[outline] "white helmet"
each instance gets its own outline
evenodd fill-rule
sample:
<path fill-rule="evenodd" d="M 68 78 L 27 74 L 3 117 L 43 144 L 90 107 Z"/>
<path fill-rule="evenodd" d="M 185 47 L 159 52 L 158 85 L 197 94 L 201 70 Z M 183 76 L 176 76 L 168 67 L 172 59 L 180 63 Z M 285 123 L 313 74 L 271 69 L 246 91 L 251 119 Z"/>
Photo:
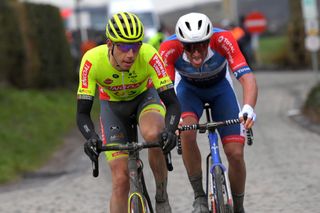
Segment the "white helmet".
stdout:
<path fill-rule="evenodd" d="M 210 38 L 213 33 L 212 28 L 212 24 L 209 18 L 205 15 L 201 13 L 189 13 L 179 18 L 175 29 L 177 37 L 181 42 L 188 43 L 198 42 L 202 41 L 207 40 Z"/>

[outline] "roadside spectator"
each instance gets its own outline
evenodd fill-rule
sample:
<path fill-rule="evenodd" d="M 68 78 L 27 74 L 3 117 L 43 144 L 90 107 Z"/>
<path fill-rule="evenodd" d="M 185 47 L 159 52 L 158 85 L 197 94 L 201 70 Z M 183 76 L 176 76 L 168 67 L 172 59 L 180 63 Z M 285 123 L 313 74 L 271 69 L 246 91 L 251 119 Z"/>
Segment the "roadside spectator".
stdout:
<path fill-rule="evenodd" d="M 95 41 L 91 40 L 88 40 L 83 42 L 82 41 L 80 49 L 81 51 L 81 56 L 82 56 L 89 50 L 97 46 L 97 43 Z"/>
<path fill-rule="evenodd" d="M 160 46 L 161 42 L 165 40 L 166 36 L 164 30 L 165 32 L 165 28 L 163 23 L 160 23 L 160 26 L 157 33 L 152 37 L 149 39 L 147 43 L 151 44 L 154 48 L 158 50 Z"/>
<path fill-rule="evenodd" d="M 255 62 L 254 52 L 252 46 L 252 39 L 251 35 L 247 30 L 244 25 L 244 16 L 241 16 L 240 18 L 240 22 L 239 26 L 236 26 L 231 29 L 231 31 L 233 35 L 237 41 L 238 44 L 240 49 L 244 56 L 249 66 L 252 66 Z"/>

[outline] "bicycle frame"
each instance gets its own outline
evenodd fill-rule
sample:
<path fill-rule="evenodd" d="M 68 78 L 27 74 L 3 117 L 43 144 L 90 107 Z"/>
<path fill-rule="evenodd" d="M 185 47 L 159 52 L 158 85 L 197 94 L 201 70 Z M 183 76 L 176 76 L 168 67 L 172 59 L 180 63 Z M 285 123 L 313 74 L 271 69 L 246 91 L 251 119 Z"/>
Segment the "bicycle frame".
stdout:
<path fill-rule="evenodd" d="M 160 143 L 157 142 L 153 143 L 142 143 L 133 142 L 125 144 L 120 144 L 109 146 L 103 146 L 99 148 L 99 152 L 104 151 L 117 151 L 121 150 L 128 151 L 128 164 L 130 187 L 130 192 L 128 200 L 128 213 L 153 213 L 153 209 L 152 205 L 146 186 L 144 179 L 143 172 L 143 163 L 139 156 L 139 151 L 146 148 L 150 148 L 161 147 Z M 166 165 L 168 170 L 171 171 L 173 168 L 171 160 L 171 155 L 169 154 L 165 156 L 166 160 Z M 93 176 L 97 177 L 99 173 L 99 166 L 98 161 L 93 162 Z"/>
<path fill-rule="evenodd" d="M 117 150 L 117 151 L 121 150 L 128 151 L 128 167 L 130 187 L 130 191 L 128 199 L 128 213 L 153 213 L 153 209 L 152 205 L 146 186 L 144 179 L 143 170 L 143 163 L 139 156 L 139 151 L 145 148 L 149 148 L 160 147 L 160 143 L 142 143 L 132 142 L 125 144 L 119 144 L 111 146 L 102 146 L 99 151 L 108 151 Z M 97 177 L 99 173 L 99 167 L 98 162 L 94 162 L 93 173 L 94 177 Z"/>
<path fill-rule="evenodd" d="M 217 207 L 219 202 L 217 188 L 215 179 L 221 177 L 215 177 L 215 167 L 219 167 L 222 172 L 222 178 L 223 176 L 222 185 L 223 199 L 224 205 L 228 205 L 232 212 L 233 207 L 233 203 L 231 190 L 228 176 L 226 167 L 223 165 L 220 154 L 219 147 L 219 141 L 218 136 L 216 132 L 216 128 L 211 128 L 208 132 L 208 138 L 209 142 L 210 152 L 207 157 L 206 162 L 207 167 L 206 172 L 207 172 L 206 177 L 206 193 L 207 197 L 210 202 L 211 210 L 212 213 L 221 212 Z M 211 109 L 209 105 L 205 105 L 205 108 L 207 121 L 209 124 L 211 120 L 210 113 L 210 109 Z"/>
<path fill-rule="evenodd" d="M 132 150 L 129 151 L 128 162 L 129 175 L 130 183 L 130 194 L 128 200 L 128 212 L 131 212 L 131 209 L 137 209 L 137 213 L 139 211 L 147 213 L 151 213 L 154 211 L 153 210 L 150 198 L 147 191 L 146 186 L 144 182 L 143 169 L 143 165 L 142 161 L 139 157 L 139 153 L 135 150 L 131 151 Z M 142 205 L 140 206 L 132 206 L 134 205 Z"/>
<path fill-rule="evenodd" d="M 210 148 L 210 152 L 207 157 L 207 161 L 206 188 L 206 193 L 211 205 L 211 208 L 216 208 L 218 200 L 217 195 L 217 186 L 215 186 L 215 178 L 214 171 L 215 167 L 219 167 L 221 169 L 223 176 L 222 184 L 223 188 L 224 198 L 224 205 L 229 205 L 230 207 L 228 208 L 233 208 L 233 203 L 231 190 L 228 176 L 226 167 L 222 163 L 219 150 L 218 137 L 217 133 L 214 131 L 210 130 L 208 135 Z M 217 211 L 215 209 L 211 209 L 212 213 L 214 213 Z"/>
<path fill-rule="evenodd" d="M 226 167 L 222 164 L 220 153 L 219 151 L 218 136 L 216 132 L 216 129 L 221 126 L 226 126 L 235 124 L 239 124 L 241 121 L 238 119 L 232 119 L 223 121 L 215 122 L 211 122 L 210 112 L 211 108 L 210 108 L 209 104 L 205 104 L 204 107 L 206 113 L 207 123 L 203 124 L 199 124 L 187 125 L 179 127 L 179 131 L 199 130 L 199 133 L 205 133 L 208 129 L 208 137 L 210 149 L 210 152 L 207 158 L 206 165 L 207 163 L 206 174 L 206 194 L 209 202 L 210 200 L 211 213 L 233 213 L 233 203 L 231 189 L 228 176 Z M 253 141 L 253 134 L 250 128 L 247 132 L 247 141 L 248 145 L 252 145 Z M 179 139 L 178 144 L 178 154 L 181 154 L 182 150 L 179 150 L 180 145 L 181 141 Z M 248 115 L 244 115 L 244 119 L 245 121 Z"/>

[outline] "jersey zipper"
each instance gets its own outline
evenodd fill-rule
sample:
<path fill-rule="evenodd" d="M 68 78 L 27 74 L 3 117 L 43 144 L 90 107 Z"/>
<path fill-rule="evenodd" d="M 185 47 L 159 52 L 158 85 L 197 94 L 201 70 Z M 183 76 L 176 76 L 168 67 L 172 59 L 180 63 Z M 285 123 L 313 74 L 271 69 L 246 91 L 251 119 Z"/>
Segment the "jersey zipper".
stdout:
<path fill-rule="evenodd" d="M 124 80 L 124 72 L 120 72 L 122 73 L 122 83 L 125 95 L 123 96 L 128 97 L 127 89 L 126 88 Z"/>

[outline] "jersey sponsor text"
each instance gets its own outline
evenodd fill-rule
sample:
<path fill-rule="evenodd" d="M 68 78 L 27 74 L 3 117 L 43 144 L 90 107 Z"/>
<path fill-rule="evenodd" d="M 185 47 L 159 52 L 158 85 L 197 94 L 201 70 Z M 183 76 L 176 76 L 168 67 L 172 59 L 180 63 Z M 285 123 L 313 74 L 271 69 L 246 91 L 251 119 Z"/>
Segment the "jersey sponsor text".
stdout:
<path fill-rule="evenodd" d="M 84 64 L 82 71 L 82 88 L 88 88 L 88 77 L 90 70 L 92 66 L 92 65 L 87 59 L 86 62 Z"/>
<path fill-rule="evenodd" d="M 149 62 L 149 63 L 155 70 L 159 79 L 164 77 L 167 76 L 166 69 L 165 71 L 164 65 L 162 61 L 158 55 L 156 54 L 154 54 L 154 55 L 150 61 Z"/>
<path fill-rule="evenodd" d="M 105 88 L 109 89 L 107 90 L 116 91 L 130 89 L 134 89 L 138 88 L 141 84 L 140 83 L 136 83 L 134 84 L 119 85 L 113 86 L 106 86 Z"/>
<path fill-rule="evenodd" d="M 218 38 L 218 42 L 220 43 L 224 43 L 221 46 L 226 52 L 228 56 L 229 61 L 232 65 L 234 62 L 234 60 L 232 56 L 235 51 L 235 49 L 233 45 L 228 38 L 224 37 L 225 36 L 221 36 Z"/>

